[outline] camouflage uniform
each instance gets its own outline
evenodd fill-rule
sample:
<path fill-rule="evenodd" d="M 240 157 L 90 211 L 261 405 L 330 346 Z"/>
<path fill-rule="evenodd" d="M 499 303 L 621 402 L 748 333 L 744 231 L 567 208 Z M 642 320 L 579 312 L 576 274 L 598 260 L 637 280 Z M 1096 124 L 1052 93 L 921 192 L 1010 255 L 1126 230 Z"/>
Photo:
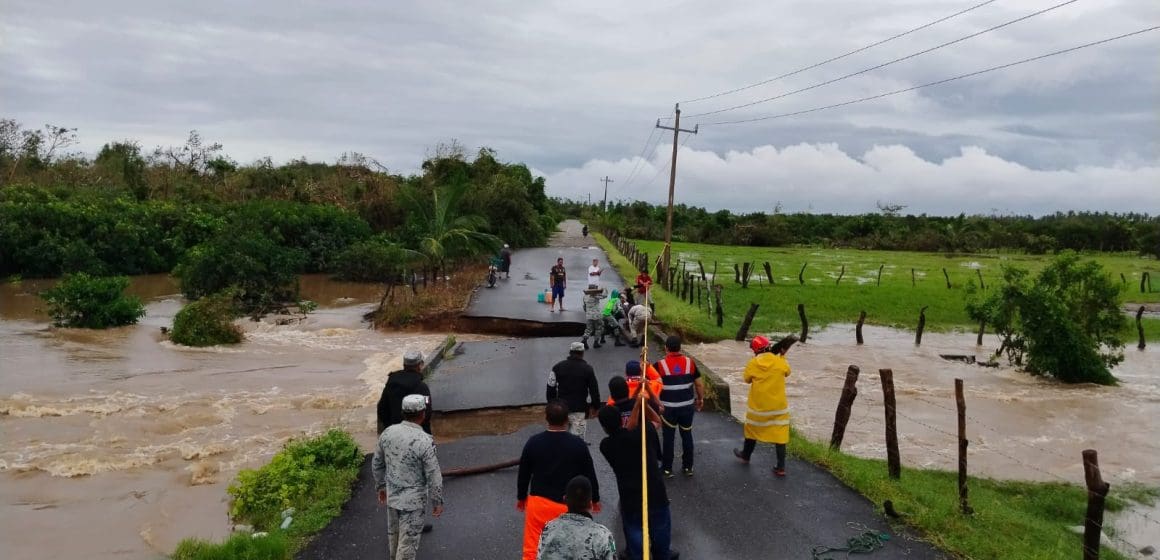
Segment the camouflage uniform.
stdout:
<path fill-rule="evenodd" d="M 596 348 L 600 346 L 599 340 L 603 335 L 603 308 L 600 302 L 606 297 L 603 289 L 589 289 L 584 291 L 583 302 L 586 319 L 586 327 L 582 340 L 586 346 L 589 338 L 593 336 Z"/>
<path fill-rule="evenodd" d="M 536 560 L 613 560 L 617 559 L 615 541 L 610 531 L 587 515 L 568 512 L 547 523 L 542 533 Z"/>
<path fill-rule="evenodd" d="M 630 343 L 636 345 L 645 343 L 645 334 L 644 329 L 647 321 L 652 320 L 652 313 L 650 309 L 641 304 L 637 304 L 631 308 L 628 314 L 629 331 Z"/>
<path fill-rule="evenodd" d="M 416 556 L 423 527 L 428 495 L 433 507 L 442 505 L 442 478 L 432 437 L 414 422 L 405 421 L 388 427 L 380 436 L 372 464 L 373 473 L 377 490 L 387 490 L 389 560 L 413 560 Z"/>

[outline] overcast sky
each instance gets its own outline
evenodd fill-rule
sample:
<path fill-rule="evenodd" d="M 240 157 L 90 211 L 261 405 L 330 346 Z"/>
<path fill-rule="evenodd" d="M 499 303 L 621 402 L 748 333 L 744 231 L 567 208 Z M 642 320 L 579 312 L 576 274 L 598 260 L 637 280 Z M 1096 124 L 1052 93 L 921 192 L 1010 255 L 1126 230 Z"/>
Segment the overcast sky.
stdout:
<path fill-rule="evenodd" d="M 638 160 L 658 116 L 672 115 L 673 103 L 751 84 L 841 54 L 966 8 L 982 0 L 614 1 L 369 1 L 365 2 L 0 0 L 0 115 L 34 127 L 48 123 L 77 127 L 85 152 L 113 139 L 136 139 L 145 147 L 180 144 L 193 128 L 243 164 L 263 156 L 331 161 L 347 150 L 374 156 L 395 172 L 411 173 L 436 143 L 455 138 L 471 149 L 490 145 L 507 161 L 521 161 L 548 178 L 549 194 L 582 199 L 604 195 L 599 177 L 611 176 L 609 199 L 665 202 L 672 133 Z M 1160 35 L 1158 31 L 993 73 L 842 108 L 746 124 L 705 126 L 680 151 L 676 200 L 712 209 L 853 212 L 875 211 L 875 202 L 906 204 L 908 213 L 1033 213 L 1085 209 L 1160 213 Z M 782 94 L 904 56 L 1062 2 L 1058 0 L 1000 0 L 951 20 L 819 68 L 731 95 L 683 105 L 682 126 L 798 111 L 900 89 L 1160 24 L 1160 3 L 1155 0 L 1082 0 L 1029 20 L 860 76 L 767 103 L 700 118 L 694 114 Z"/>

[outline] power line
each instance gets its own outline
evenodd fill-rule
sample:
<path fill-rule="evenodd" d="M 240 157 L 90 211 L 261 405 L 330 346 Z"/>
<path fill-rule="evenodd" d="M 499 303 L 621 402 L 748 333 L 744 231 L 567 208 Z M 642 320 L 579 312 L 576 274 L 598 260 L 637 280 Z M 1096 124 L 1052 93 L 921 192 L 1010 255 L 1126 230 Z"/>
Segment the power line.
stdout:
<path fill-rule="evenodd" d="M 942 43 L 933 47 L 835 78 L 814 84 L 800 89 L 750 102 L 710 111 L 689 115 L 689 118 L 711 115 L 748 107 L 768 102 L 815 89 L 870 72 L 901 62 L 921 56 L 940 49 L 1029 19 L 1074 3 L 1080 0 L 1067 0 L 1060 3 L 977 32 Z"/>
<path fill-rule="evenodd" d="M 649 135 L 629 174 L 622 181 L 622 188 L 626 189 L 638 175 L 637 175 L 642 163 L 643 163 L 645 154 L 649 151 L 653 138 L 657 137 L 657 144 L 661 140 L 657 128 L 652 127 Z M 655 150 L 655 143 L 653 146 Z"/>
<path fill-rule="evenodd" d="M 682 101 L 679 103 L 689 103 L 711 99 L 743 91 L 804 72 L 834 62 L 870 49 L 949 20 L 977 9 L 993 3 L 998 0 L 988 0 L 952 14 L 892 36 L 838 56 L 833 57 L 756 83 L 710 95 Z"/>
<path fill-rule="evenodd" d="M 1148 28 L 1068 48 L 1021 60 L 919 85 L 829 105 L 816 107 L 809 109 L 760 117 L 727 121 L 719 121 L 699 124 L 706 126 L 747 123 L 789 117 L 856 104 L 946 83 L 1024 64 L 1098 45 L 1107 43 L 1158 30 L 1160 26 L 1154 26 Z"/>
<path fill-rule="evenodd" d="M 648 182 L 643 185 L 646 187 L 652 185 L 662 173 L 667 173 L 671 168 L 671 159 L 668 164 L 662 168 L 658 168 L 657 172 Z M 684 140 L 680 142 L 680 147 L 684 147 L 694 135 L 687 135 Z"/>

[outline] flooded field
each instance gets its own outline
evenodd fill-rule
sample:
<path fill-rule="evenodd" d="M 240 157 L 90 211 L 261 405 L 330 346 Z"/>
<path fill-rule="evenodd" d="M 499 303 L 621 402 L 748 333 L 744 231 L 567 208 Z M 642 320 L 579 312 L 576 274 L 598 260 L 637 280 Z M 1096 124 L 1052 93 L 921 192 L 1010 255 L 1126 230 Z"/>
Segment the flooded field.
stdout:
<path fill-rule="evenodd" d="M 157 558 L 172 551 L 179 539 L 192 536 L 216 539 L 229 533 L 226 487 L 239 468 L 259 466 L 288 439 L 336 426 L 350 429 L 368 451 L 373 441 L 374 407 L 388 371 L 400 368 L 402 353 L 411 346 L 428 353 L 445 339 L 437 334 L 385 334 L 368 330 L 360 317 L 378 301 L 377 286 L 332 282 L 321 276 L 303 277 L 303 296 L 318 302 L 321 308 L 300 324 L 282 325 L 242 321 L 247 341 L 234 347 L 189 350 L 166 342 L 159 327 L 168 326 L 183 303 L 170 279 L 164 276 L 135 277 L 131 290 L 146 299 L 148 313 L 137 326 L 99 331 L 50 328 L 35 294 L 45 284 L 31 281 L 0 286 L 0 536 L 7 560 L 70 557 L 97 558 Z"/>

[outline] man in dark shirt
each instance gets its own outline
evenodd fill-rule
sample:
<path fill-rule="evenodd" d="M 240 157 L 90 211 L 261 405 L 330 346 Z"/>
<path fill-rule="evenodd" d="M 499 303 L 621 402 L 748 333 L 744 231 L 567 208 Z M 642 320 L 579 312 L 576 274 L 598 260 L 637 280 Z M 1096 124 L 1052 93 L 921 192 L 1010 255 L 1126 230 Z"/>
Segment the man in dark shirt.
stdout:
<path fill-rule="evenodd" d="M 504 244 L 500 252 L 501 264 L 500 272 L 505 273 L 505 278 L 510 280 L 510 270 L 512 259 L 512 252 L 508 244 Z"/>
<path fill-rule="evenodd" d="M 423 382 L 422 370 L 424 363 L 422 355 L 418 350 L 409 350 L 404 354 L 403 363 L 403 369 L 389 373 L 387 380 L 380 398 L 377 404 L 377 426 L 379 435 L 388 426 L 400 423 L 403 419 L 401 407 L 403 399 L 408 395 L 417 394 L 425 396 L 427 401 L 427 409 L 422 427 L 426 433 L 431 434 L 430 420 L 431 414 L 431 404 L 429 387 Z"/>
<path fill-rule="evenodd" d="M 529 438 L 522 451 L 517 478 L 517 509 L 525 513 L 523 552 L 523 560 L 535 560 L 541 534 L 546 523 L 568 510 L 564 503 L 565 487 L 574 476 L 583 475 L 591 481 L 592 489 L 593 511 L 599 513 L 601 508 L 598 484 L 591 456 L 583 440 L 567 431 L 568 419 L 568 405 L 562 399 L 548 401 L 545 411 L 548 429 Z"/>
<path fill-rule="evenodd" d="M 563 399 L 568 405 L 568 430 L 583 439 L 586 434 L 586 420 L 600 405 L 599 385 L 592 367 L 583 359 L 584 345 L 580 342 L 571 342 L 569 356 L 553 366 L 549 373 L 546 388 L 546 400 Z"/>
<path fill-rule="evenodd" d="M 676 336 L 669 336 L 666 340 L 666 356 L 653 365 L 660 375 L 663 385 L 660 402 L 663 407 L 663 418 L 662 469 L 668 477 L 672 475 L 675 447 L 675 434 L 679 431 L 681 436 L 682 450 L 682 470 L 686 476 L 693 476 L 694 450 L 694 439 L 692 434 L 694 414 L 702 409 L 704 398 L 704 389 L 701 379 L 701 375 L 691 357 L 681 353 L 681 339 Z"/>
<path fill-rule="evenodd" d="M 550 285 L 553 299 L 551 304 L 550 311 L 554 311 L 554 307 L 558 301 L 560 311 L 564 312 L 563 303 L 564 293 L 566 286 L 566 271 L 564 265 L 564 259 L 561 257 L 556 260 L 556 265 L 551 268 L 550 273 Z"/>
<path fill-rule="evenodd" d="M 641 461 L 642 455 L 640 415 L 642 399 L 648 399 L 646 388 L 637 398 L 632 399 L 635 404 L 626 428 L 621 425 L 622 414 L 618 407 L 606 406 L 599 411 L 598 417 L 602 427 L 608 435 L 600 444 L 601 452 L 616 475 L 620 509 L 628 557 L 634 560 L 642 558 L 643 538 L 643 522 Z M 678 555 L 670 550 L 671 534 L 671 517 L 668 497 L 658 464 L 660 453 L 657 435 L 650 422 L 645 422 L 647 456 L 648 506 L 651 558 L 659 560 L 675 560 Z"/>

